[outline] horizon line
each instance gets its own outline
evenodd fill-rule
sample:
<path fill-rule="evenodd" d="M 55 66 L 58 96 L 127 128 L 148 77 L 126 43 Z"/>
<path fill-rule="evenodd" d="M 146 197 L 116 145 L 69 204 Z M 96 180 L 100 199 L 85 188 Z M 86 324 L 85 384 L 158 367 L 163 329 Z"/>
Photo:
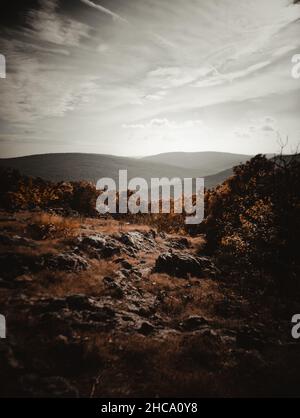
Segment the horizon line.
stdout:
<path fill-rule="evenodd" d="M 162 155 L 173 154 L 198 154 L 202 153 L 203 154 L 208 153 L 223 154 L 240 155 L 252 157 L 256 155 L 278 155 L 281 153 L 272 152 L 260 152 L 252 154 L 248 154 L 237 152 L 237 153 L 224 151 L 207 150 L 205 151 L 171 151 L 154 154 L 149 154 L 137 156 L 127 155 L 120 155 L 103 153 L 91 152 L 52 152 L 31 154 L 27 154 L 19 156 L 5 157 L 0 157 L 0 160 L 4 160 L 21 158 L 42 156 L 51 155 L 94 155 L 111 157 L 120 158 L 141 159 L 143 158 L 154 157 Z M 291 153 L 282 153 L 284 155 L 294 155 Z"/>

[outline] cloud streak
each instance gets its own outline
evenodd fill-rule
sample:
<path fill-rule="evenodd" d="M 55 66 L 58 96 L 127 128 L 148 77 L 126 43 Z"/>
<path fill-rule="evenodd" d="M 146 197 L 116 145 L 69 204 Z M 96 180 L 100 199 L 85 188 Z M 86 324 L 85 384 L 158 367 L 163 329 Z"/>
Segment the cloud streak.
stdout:
<path fill-rule="evenodd" d="M 27 30 L 27 34 L 32 36 L 36 35 L 38 40 L 56 44 L 56 45 L 69 46 L 79 46 L 82 39 L 87 39 L 89 36 L 90 27 L 87 25 L 63 15 L 58 10 L 58 4 L 57 0 L 49 0 L 49 1 L 41 3 L 41 9 L 33 9 L 29 10 L 26 16 L 26 23 L 30 26 L 31 30 Z"/>
<path fill-rule="evenodd" d="M 262 69 L 271 64 L 271 61 L 266 61 L 258 63 L 251 65 L 251 66 L 241 70 L 223 74 L 219 72 L 216 68 L 213 68 L 213 76 L 196 82 L 194 85 L 196 87 L 205 87 L 219 85 L 225 82 L 231 82 L 234 80 L 242 78 L 250 75 Z"/>
<path fill-rule="evenodd" d="M 123 23 L 128 23 L 128 21 L 124 18 L 110 10 L 104 7 L 89 0 L 81 0 L 82 3 L 103 13 L 110 16 L 115 20 L 125 22 Z"/>
<path fill-rule="evenodd" d="M 128 129 L 178 129 L 203 128 L 204 126 L 203 121 L 201 120 L 187 120 L 182 122 L 178 122 L 164 118 L 162 119 L 156 118 L 144 123 L 130 124 L 123 124 L 122 127 Z"/>

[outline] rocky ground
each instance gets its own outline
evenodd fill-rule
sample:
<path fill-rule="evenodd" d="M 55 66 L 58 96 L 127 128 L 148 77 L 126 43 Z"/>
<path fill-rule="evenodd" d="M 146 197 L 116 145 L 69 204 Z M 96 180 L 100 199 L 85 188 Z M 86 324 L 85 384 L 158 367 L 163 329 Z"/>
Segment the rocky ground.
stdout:
<path fill-rule="evenodd" d="M 145 226 L 122 223 L 112 220 L 63 218 L 29 212 L 20 212 L 13 215 L 4 212 L 0 213 L 0 313 L 6 316 L 8 338 L 0 340 L 0 396 L 107 397 L 172 396 L 296 396 L 300 394 L 300 379 L 297 370 L 300 365 L 300 344 L 290 337 L 290 317 L 276 319 L 265 304 L 260 304 L 246 297 L 241 290 L 224 279 L 220 270 L 211 259 L 203 255 L 204 237 L 191 237 L 160 233 Z"/>

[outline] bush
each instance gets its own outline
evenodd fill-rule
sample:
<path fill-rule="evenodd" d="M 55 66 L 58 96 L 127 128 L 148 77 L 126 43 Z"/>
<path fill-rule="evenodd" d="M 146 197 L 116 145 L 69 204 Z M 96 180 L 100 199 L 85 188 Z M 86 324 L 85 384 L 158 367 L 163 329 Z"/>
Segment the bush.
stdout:
<path fill-rule="evenodd" d="M 245 164 L 235 167 L 234 175 L 214 190 L 208 192 L 206 196 L 206 217 L 204 226 L 207 236 L 207 252 L 216 255 L 222 262 L 231 266 L 231 270 L 248 279 L 252 279 L 252 283 L 248 280 L 248 284 L 254 284 L 265 289 L 271 286 L 281 293 L 292 293 L 299 288 L 299 281 L 297 277 L 300 271 L 297 245 L 300 237 L 300 162 L 298 156 L 290 157 L 279 157 L 270 161 L 262 155 L 258 155 Z"/>
<path fill-rule="evenodd" d="M 80 214 L 86 216 L 93 216 L 97 215 L 96 209 L 96 201 L 98 193 L 94 184 L 87 182 L 64 182 L 54 183 L 33 177 L 23 176 L 16 170 L 3 168 L 0 168 L 1 181 L 0 190 L 0 207 L 6 210 L 11 211 L 23 210 L 37 208 L 45 209 L 56 208 L 63 209 L 67 213 L 71 210 L 75 210 Z"/>
<path fill-rule="evenodd" d="M 77 218 L 64 217 L 54 214 L 44 213 L 32 215 L 31 222 L 27 227 L 27 231 L 32 238 L 38 240 L 42 240 L 52 238 L 67 237 L 75 233 L 80 226 L 80 220 Z"/>

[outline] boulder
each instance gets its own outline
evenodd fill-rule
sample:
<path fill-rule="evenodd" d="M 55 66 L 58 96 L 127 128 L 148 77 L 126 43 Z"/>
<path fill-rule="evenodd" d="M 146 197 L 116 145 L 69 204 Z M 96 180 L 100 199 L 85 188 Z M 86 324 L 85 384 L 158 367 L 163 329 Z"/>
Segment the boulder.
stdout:
<path fill-rule="evenodd" d="M 69 331 L 74 331 L 74 329 L 88 330 L 92 329 L 97 330 L 110 331 L 120 325 L 118 319 L 114 306 L 110 298 L 105 298 L 105 301 L 98 299 L 81 295 L 72 295 L 65 298 L 52 298 L 36 300 L 30 311 L 32 315 L 32 319 L 42 327 L 47 327 L 49 335 L 53 332 L 57 333 L 57 331 L 65 333 Z"/>
<path fill-rule="evenodd" d="M 119 241 L 125 245 L 125 246 L 133 249 L 137 251 L 147 251 L 152 248 L 156 245 L 153 235 L 153 233 L 149 232 L 142 233 L 142 232 L 137 231 L 133 231 L 131 232 L 124 233 L 119 237 Z"/>
<path fill-rule="evenodd" d="M 87 309 L 90 310 L 93 306 L 93 305 L 88 297 L 89 296 L 87 296 L 83 294 L 72 294 L 74 295 L 67 296 L 65 300 L 69 308 L 73 310 L 83 310 Z"/>
<path fill-rule="evenodd" d="M 123 268 L 127 270 L 132 270 L 133 268 L 132 264 L 127 261 L 128 260 L 123 260 L 121 263 Z"/>
<path fill-rule="evenodd" d="M 71 252 L 69 253 L 63 253 L 45 256 L 45 266 L 50 269 L 64 271 L 72 271 L 76 272 L 86 270 L 89 266 L 88 262 L 81 256 Z"/>
<path fill-rule="evenodd" d="M 116 298 L 119 299 L 123 298 L 125 294 L 123 289 L 122 287 L 117 281 L 110 277 L 104 277 L 103 281 L 106 286 L 110 291 L 111 296 Z"/>
<path fill-rule="evenodd" d="M 147 336 L 148 335 L 152 334 L 155 330 L 155 328 L 150 322 L 144 321 L 144 323 L 143 321 L 138 329 L 138 332 L 142 334 Z"/>
<path fill-rule="evenodd" d="M 202 257 L 194 256 L 190 254 L 176 252 L 169 252 L 161 254 L 157 259 L 155 266 L 155 271 L 168 274 L 172 276 L 187 278 L 189 275 L 197 277 L 202 278 L 215 273 L 216 269 L 210 259 L 206 257 Z"/>
<path fill-rule="evenodd" d="M 84 250 L 88 250 L 92 256 L 107 258 L 120 254 L 121 248 L 120 243 L 112 237 L 101 234 L 96 234 L 92 235 L 86 236 L 79 238 L 78 242 L 79 247 Z"/>
<path fill-rule="evenodd" d="M 167 241 L 167 245 L 171 248 L 176 249 L 184 249 L 189 248 L 189 241 L 185 238 L 172 238 Z"/>
<path fill-rule="evenodd" d="M 182 321 L 180 325 L 183 330 L 186 331 L 193 331 L 208 325 L 208 321 L 203 317 L 195 315 L 192 315 Z"/>
<path fill-rule="evenodd" d="M 101 234 L 98 234 L 94 235 L 86 236 L 79 238 L 79 243 L 80 243 L 82 247 L 92 247 L 98 249 L 102 249 L 104 248 L 106 244 L 106 240 L 104 236 Z"/>

